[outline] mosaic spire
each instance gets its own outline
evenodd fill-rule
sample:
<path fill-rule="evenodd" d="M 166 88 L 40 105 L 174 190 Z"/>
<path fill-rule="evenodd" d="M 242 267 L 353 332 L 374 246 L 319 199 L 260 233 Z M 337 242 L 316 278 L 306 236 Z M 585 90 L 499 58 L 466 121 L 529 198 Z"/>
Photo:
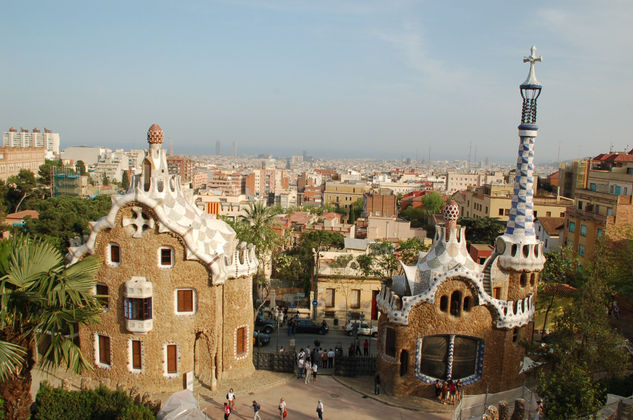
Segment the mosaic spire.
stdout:
<path fill-rule="evenodd" d="M 533 45 L 530 57 L 524 57 L 523 61 L 531 63 L 528 76 L 524 83 L 519 86 L 523 100 L 521 124 L 518 126 L 520 141 L 515 178 L 514 192 L 512 200 L 512 204 L 505 234 L 517 237 L 535 237 L 533 209 L 534 165 L 534 144 L 538 131 L 536 124 L 537 98 L 540 94 L 542 87 L 536 78 L 534 67 L 535 63 L 543 60 L 536 56 L 536 49 Z"/>

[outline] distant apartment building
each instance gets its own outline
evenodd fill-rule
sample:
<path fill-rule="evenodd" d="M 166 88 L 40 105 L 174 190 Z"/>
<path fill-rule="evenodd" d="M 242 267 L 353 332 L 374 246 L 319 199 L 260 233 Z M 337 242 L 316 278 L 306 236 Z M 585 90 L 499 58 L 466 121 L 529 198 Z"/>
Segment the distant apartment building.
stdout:
<path fill-rule="evenodd" d="M 53 177 L 52 195 L 55 197 L 64 196 L 68 196 L 87 197 L 91 195 L 90 184 L 89 184 L 87 175 L 78 175 L 66 171 L 66 173 L 56 173 Z"/>
<path fill-rule="evenodd" d="M 302 192 L 298 192 L 297 203 L 300 206 L 309 206 L 320 207 L 323 203 L 323 187 L 320 185 L 316 186 L 305 186 Z"/>
<path fill-rule="evenodd" d="M 324 178 L 321 174 L 314 172 L 303 172 L 298 176 L 297 181 L 297 188 L 299 192 L 303 191 L 307 186 L 318 186 L 320 187 L 323 183 Z"/>
<path fill-rule="evenodd" d="M 194 164 L 193 160 L 186 156 L 176 155 L 167 155 L 167 162 L 169 173 L 172 174 L 179 175 L 181 183 L 189 183 L 192 181 Z"/>
<path fill-rule="evenodd" d="M 575 160 L 570 163 L 562 164 L 559 169 L 558 183 L 559 189 L 559 194 L 566 197 L 574 198 L 575 196 L 576 189 L 585 189 L 587 186 L 587 178 L 590 164 L 590 160 Z"/>
<path fill-rule="evenodd" d="M 404 240 L 411 239 L 415 237 L 423 241 L 426 236 L 426 232 L 421 228 L 411 228 L 410 222 L 405 220 L 394 217 L 388 217 L 370 216 L 366 218 L 366 239 L 371 241 L 378 240 L 382 240 L 396 242 L 400 240 Z"/>
<path fill-rule="evenodd" d="M 206 189 L 219 191 L 221 195 L 230 196 L 237 196 L 245 193 L 244 181 L 245 180 L 242 174 L 235 172 L 225 172 L 215 171 L 206 183 Z"/>
<path fill-rule="evenodd" d="M 395 182 L 389 180 L 385 181 L 382 181 L 376 184 L 382 190 L 388 189 L 390 191 L 394 194 L 405 194 L 417 190 L 421 189 L 421 184 L 418 182 Z"/>
<path fill-rule="evenodd" d="M 69 146 L 61 152 L 61 158 L 64 162 L 68 162 L 74 164 L 81 159 L 87 167 L 94 166 L 97 162 L 105 158 L 109 150 L 101 147 L 81 146 Z"/>
<path fill-rule="evenodd" d="M 12 176 L 18 175 L 21 169 L 25 169 L 30 171 L 37 175 L 39 170 L 39 167 L 45 163 L 45 149 L 42 147 L 0 147 L 0 180 L 5 180 Z"/>
<path fill-rule="evenodd" d="M 209 191 L 207 191 L 194 196 L 196 206 L 200 209 L 209 214 L 213 214 L 217 217 L 223 216 L 235 221 L 241 216 L 246 215 L 246 210 L 249 206 L 250 202 L 245 195 L 238 194 L 238 195 L 231 196 L 215 194 Z"/>
<path fill-rule="evenodd" d="M 543 242 L 543 251 L 546 252 L 552 251 L 560 248 L 562 241 L 562 236 L 565 224 L 565 217 L 540 217 L 535 220 L 534 226 L 537 238 Z"/>
<path fill-rule="evenodd" d="M 122 182 L 123 172 L 128 171 L 129 169 L 130 158 L 126 152 L 122 150 L 116 150 L 116 151 L 108 153 L 93 165 L 92 174 L 93 178 L 102 179 L 106 176 L 109 180 L 113 180 L 117 182 Z"/>
<path fill-rule="evenodd" d="M 446 194 L 452 194 L 458 191 L 464 190 L 470 186 L 477 187 L 487 184 L 504 183 L 505 181 L 504 175 L 501 171 L 469 173 L 461 173 L 449 171 L 446 175 Z"/>
<path fill-rule="evenodd" d="M 633 226 L 633 205 L 632 201 L 633 179 L 633 151 L 626 153 L 611 153 L 599 155 L 587 162 L 586 176 L 576 176 L 577 182 L 574 188 L 574 204 L 567 209 L 563 237 L 563 244 L 570 247 L 580 257 L 588 261 L 594 256 L 597 239 L 604 235 L 614 240 L 622 239 L 627 227 Z"/>
<path fill-rule="evenodd" d="M 513 185 L 507 184 L 493 184 L 475 188 L 471 187 L 454 195 L 453 197 L 460 207 L 460 215 L 463 217 L 491 217 L 503 221 L 508 221 L 512 205 Z M 564 217 L 567 207 L 573 203 L 573 200 L 563 197 L 537 196 L 535 195 L 533 200 L 534 204 L 533 210 L 535 218 L 543 216 L 550 217 Z"/>
<path fill-rule="evenodd" d="M 207 182 L 208 178 L 208 174 L 205 172 L 198 171 L 194 170 L 194 173 L 192 177 L 192 186 L 193 190 L 201 188 L 204 186 L 206 187 Z"/>
<path fill-rule="evenodd" d="M 271 194 L 277 194 L 289 188 L 289 178 L 285 170 L 277 169 L 273 167 L 253 170 L 253 172 L 245 176 L 245 193 L 247 196 L 258 197 L 267 197 Z"/>
<path fill-rule="evenodd" d="M 45 148 L 47 159 L 54 159 L 59 156 L 60 148 L 60 135 L 44 127 L 44 132 L 41 132 L 39 129 L 35 128 L 30 132 L 26 129 L 22 128 L 19 131 L 12 127 L 8 131 L 3 133 L 3 147 L 20 147 L 24 148 L 28 147 Z"/>
<path fill-rule="evenodd" d="M 384 217 L 397 217 L 397 198 L 394 194 L 389 195 L 381 194 L 365 194 L 363 200 L 363 217 L 375 216 Z"/>
<path fill-rule="evenodd" d="M 331 204 L 337 207 L 347 209 L 357 201 L 363 198 L 364 194 L 370 192 L 371 188 L 370 186 L 364 183 L 352 183 L 330 182 L 326 182 L 324 193 L 324 199 L 323 197 L 324 204 Z"/>

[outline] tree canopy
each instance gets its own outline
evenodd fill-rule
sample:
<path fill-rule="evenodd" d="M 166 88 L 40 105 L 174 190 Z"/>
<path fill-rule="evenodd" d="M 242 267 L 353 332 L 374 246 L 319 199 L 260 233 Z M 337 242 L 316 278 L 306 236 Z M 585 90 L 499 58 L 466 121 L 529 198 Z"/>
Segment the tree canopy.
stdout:
<path fill-rule="evenodd" d="M 494 246 L 495 239 L 504 232 L 505 227 L 505 223 L 495 218 L 485 217 L 478 218 L 472 217 L 462 217 L 458 220 L 460 225 L 466 227 L 466 238 L 469 243 L 482 244 L 487 244 Z"/>

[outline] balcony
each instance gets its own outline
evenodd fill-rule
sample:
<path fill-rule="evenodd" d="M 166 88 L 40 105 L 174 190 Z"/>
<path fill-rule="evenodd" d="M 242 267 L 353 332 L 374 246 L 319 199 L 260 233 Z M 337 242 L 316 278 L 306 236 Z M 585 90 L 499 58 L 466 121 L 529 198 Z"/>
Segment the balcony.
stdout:
<path fill-rule="evenodd" d="M 609 216 L 609 217 L 592 212 L 584 210 L 580 210 L 576 208 L 572 207 L 567 207 L 567 216 L 570 218 L 575 218 L 587 220 L 591 220 L 602 224 L 606 224 L 607 220 L 615 218 L 613 216 Z M 614 220 L 610 220 L 611 222 Z"/>

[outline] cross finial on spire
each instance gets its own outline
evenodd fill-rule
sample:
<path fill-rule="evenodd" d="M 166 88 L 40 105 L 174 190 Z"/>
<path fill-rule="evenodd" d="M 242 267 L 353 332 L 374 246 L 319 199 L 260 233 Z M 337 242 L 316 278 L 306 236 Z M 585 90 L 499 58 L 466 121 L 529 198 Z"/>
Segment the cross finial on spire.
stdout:
<path fill-rule="evenodd" d="M 526 80 L 523 84 L 532 85 L 541 85 L 536 78 L 534 66 L 536 62 L 542 62 L 542 56 L 536 56 L 536 47 L 532 45 L 531 50 L 530 56 L 522 58 L 524 63 L 528 62 L 530 63 L 530 67 L 528 76 Z"/>

